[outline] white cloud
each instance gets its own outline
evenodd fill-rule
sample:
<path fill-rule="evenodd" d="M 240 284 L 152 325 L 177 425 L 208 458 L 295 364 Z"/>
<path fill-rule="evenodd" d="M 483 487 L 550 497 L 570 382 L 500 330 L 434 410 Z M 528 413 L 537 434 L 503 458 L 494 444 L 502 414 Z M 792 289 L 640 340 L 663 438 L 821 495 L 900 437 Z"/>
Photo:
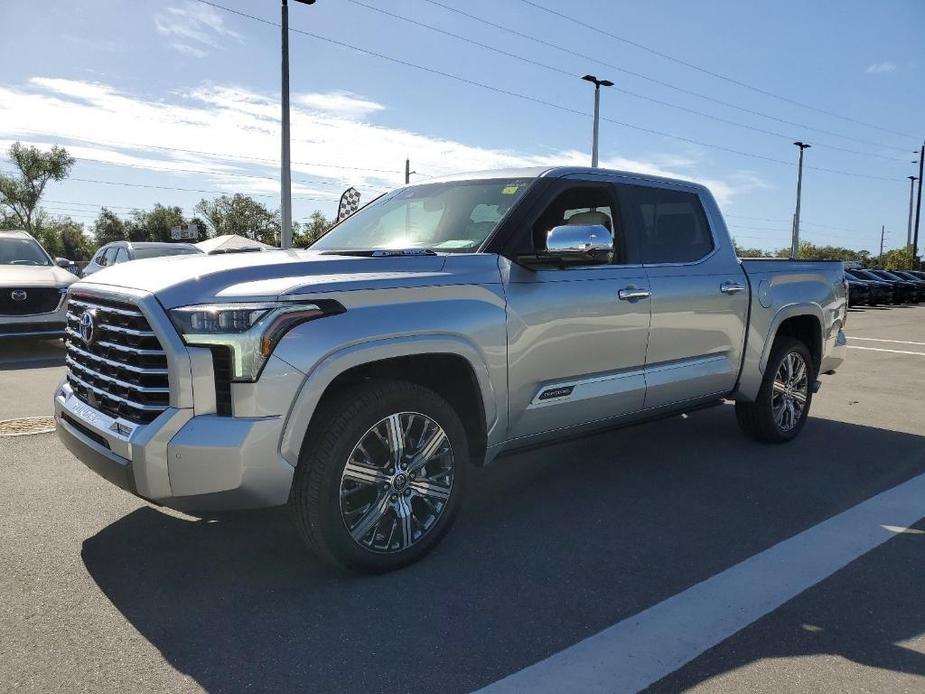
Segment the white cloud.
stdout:
<path fill-rule="evenodd" d="M 240 41 L 240 35 L 225 25 L 223 16 L 214 8 L 187 0 L 182 7 L 169 7 L 155 14 L 154 21 L 157 31 L 171 39 L 170 46 L 179 52 L 198 57 L 203 57 L 208 54 L 208 49 L 220 48 L 222 36 Z"/>
<path fill-rule="evenodd" d="M 126 93 L 98 82 L 36 77 L 23 87 L 0 87 L 0 138 L 64 143 L 77 157 L 170 174 L 163 184 L 267 195 L 278 193 L 279 107 L 276 96 L 232 85 L 211 85 L 173 94 L 171 101 Z M 356 119 L 385 107 L 358 95 L 343 93 L 301 94 L 293 103 L 291 126 L 294 196 L 332 201 L 349 185 L 356 186 L 365 196 L 402 184 L 405 157 L 410 155 L 419 180 L 452 173 L 510 167 L 588 164 L 588 152 L 576 149 L 528 152 L 487 148 Z M 689 150 L 676 153 L 654 153 L 643 158 L 603 158 L 603 167 L 698 180 L 709 185 L 721 204 L 728 205 L 735 195 L 765 186 L 753 172 L 733 172 L 721 180 L 700 175 L 700 154 Z M 176 183 L 176 176 L 185 176 L 189 182 Z M 118 171 L 106 176 L 118 181 Z"/>
<path fill-rule="evenodd" d="M 868 66 L 865 71 L 866 74 L 874 74 L 891 72 L 897 69 L 896 65 L 887 61 L 888 62 L 874 63 Z"/>
<path fill-rule="evenodd" d="M 292 103 L 299 104 L 311 110 L 337 114 L 347 117 L 360 117 L 383 110 L 384 106 L 378 103 L 345 91 L 335 91 L 337 92 L 300 94 L 293 95 L 291 99 Z"/>

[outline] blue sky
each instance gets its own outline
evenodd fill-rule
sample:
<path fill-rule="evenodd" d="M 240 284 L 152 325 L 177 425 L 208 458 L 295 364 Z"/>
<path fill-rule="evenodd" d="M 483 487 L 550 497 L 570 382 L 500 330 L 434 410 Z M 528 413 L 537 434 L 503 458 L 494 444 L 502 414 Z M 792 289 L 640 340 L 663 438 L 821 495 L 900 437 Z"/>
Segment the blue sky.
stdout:
<path fill-rule="evenodd" d="M 437 1 L 546 42 L 545 46 L 421 0 L 319 0 L 315 6 L 292 4 L 292 28 L 559 106 L 555 108 L 370 55 L 318 38 L 295 33 L 291 39 L 295 218 L 304 218 L 315 208 L 331 213 L 343 188 L 353 184 L 367 197 L 401 183 L 405 155 L 410 156 L 418 179 L 459 171 L 533 164 L 584 164 L 589 160 L 591 87 L 578 78 L 588 71 L 617 83 L 602 96 L 601 154 L 601 165 L 688 178 L 711 185 L 740 244 L 773 249 L 788 246 L 795 185 L 796 138 L 811 143 L 804 180 L 803 236 L 811 241 L 877 250 L 881 223 L 887 225 L 887 248 L 904 244 L 913 153 L 925 136 L 924 2 L 659 2 L 516 0 Z M 0 147 L 16 140 L 66 146 L 80 159 L 69 181 L 48 186 L 47 209 L 90 223 L 102 203 L 120 212 L 161 202 L 190 209 L 199 199 L 223 192 L 247 192 L 277 206 L 279 28 L 192 0 L 83 0 L 79 3 L 36 3 L 29 0 L 5 0 L 0 8 Z M 280 19 L 276 1 L 219 0 L 218 4 L 276 23 Z M 369 9 L 382 9 L 545 65 L 538 66 Z M 646 50 L 541 10 L 541 4 L 652 50 Z M 778 99 L 685 65 L 680 60 L 790 100 Z"/>

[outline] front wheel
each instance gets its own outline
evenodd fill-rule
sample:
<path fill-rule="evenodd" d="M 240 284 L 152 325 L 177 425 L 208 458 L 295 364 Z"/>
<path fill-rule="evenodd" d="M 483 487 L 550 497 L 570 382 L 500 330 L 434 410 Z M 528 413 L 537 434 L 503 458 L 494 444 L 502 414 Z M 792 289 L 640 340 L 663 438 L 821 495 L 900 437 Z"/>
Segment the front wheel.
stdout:
<path fill-rule="evenodd" d="M 391 571 L 417 560 L 434 547 L 452 523 L 460 505 L 468 462 L 468 448 L 464 428 L 454 409 L 436 393 L 419 385 L 393 381 L 370 381 L 349 390 L 334 398 L 317 413 L 306 439 L 295 477 L 290 504 L 298 529 L 310 548 L 323 558 L 341 566 L 369 573 Z"/>
<path fill-rule="evenodd" d="M 735 406 L 737 420 L 743 431 L 759 441 L 771 443 L 782 443 L 792 440 L 798 435 L 805 424 L 812 400 L 814 377 L 812 358 L 806 345 L 798 340 L 784 337 L 776 340 L 763 377 L 762 384 L 755 402 L 737 402 Z"/>

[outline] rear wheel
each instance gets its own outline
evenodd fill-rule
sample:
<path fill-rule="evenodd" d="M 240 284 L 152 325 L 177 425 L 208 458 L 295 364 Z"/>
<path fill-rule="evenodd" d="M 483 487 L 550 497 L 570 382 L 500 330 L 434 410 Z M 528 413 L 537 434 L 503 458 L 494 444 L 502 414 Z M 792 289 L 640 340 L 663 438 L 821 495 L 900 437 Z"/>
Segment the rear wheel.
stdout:
<path fill-rule="evenodd" d="M 388 381 L 371 381 L 345 392 L 328 403 L 315 417 L 296 472 L 290 504 L 297 526 L 307 544 L 324 559 L 354 570 L 377 573 L 393 570 L 419 559 L 436 545 L 452 523 L 460 505 L 468 462 L 468 446 L 463 426 L 452 407 L 433 391 L 411 383 Z"/>
<path fill-rule="evenodd" d="M 736 402 L 736 418 L 743 431 L 759 441 L 773 443 L 783 443 L 791 440 L 798 435 L 805 424 L 812 400 L 812 385 L 815 378 L 812 358 L 805 344 L 793 338 L 783 337 L 776 340 L 764 374 L 762 384 L 755 402 Z"/>

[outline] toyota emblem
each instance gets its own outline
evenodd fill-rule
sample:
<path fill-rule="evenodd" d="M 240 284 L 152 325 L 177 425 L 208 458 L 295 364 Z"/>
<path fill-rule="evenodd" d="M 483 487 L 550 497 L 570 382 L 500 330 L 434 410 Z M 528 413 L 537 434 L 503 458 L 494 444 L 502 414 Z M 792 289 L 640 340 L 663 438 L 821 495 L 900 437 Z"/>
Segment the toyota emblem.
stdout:
<path fill-rule="evenodd" d="M 12 291 L 10 295 L 12 300 L 17 301 L 25 301 L 28 297 L 28 293 L 24 290 L 18 289 Z"/>
<path fill-rule="evenodd" d="M 79 329 L 80 335 L 83 341 L 87 346 L 91 345 L 95 338 L 96 327 L 95 322 L 95 309 L 87 309 L 80 318 Z"/>

